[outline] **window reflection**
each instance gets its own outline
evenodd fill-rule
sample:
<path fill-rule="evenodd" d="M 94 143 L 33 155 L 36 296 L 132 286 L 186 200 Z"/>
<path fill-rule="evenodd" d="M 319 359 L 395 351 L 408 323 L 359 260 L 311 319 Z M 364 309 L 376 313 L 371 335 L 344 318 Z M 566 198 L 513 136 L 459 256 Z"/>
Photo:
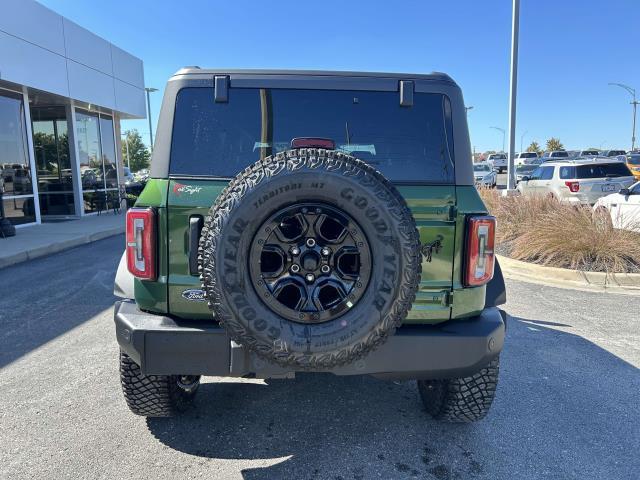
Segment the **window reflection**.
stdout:
<path fill-rule="evenodd" d="M 41 215 L 45 216 L 52 215 L 73 215 L 75 211 L 73 189 L 73 176 L 71 166 L 67 124 L 65 108 L 61 106 L 31 106 L 31 112 L 35 163 L 37 171 L 38 187 Z"/>
<path fill-rule="evenodd" d="M 29 223 L 35 221 L 35 217 L 33 205 L 33 191 L 32 176 L 28 154 L 24 109 L 22 99 L 22 95 L 2 90 L 0 94 L 0 189 L 3 193 L 3 203 L 5 216 L 13 224 Z"/>
<path fill-rule="evenodd" d="M 77 111 L 76 115 L 78 143 L 80 162 L 80 170 L 82 182 L 83 197 L 85 212 L 89 213 L 105 209 L 107 195 L 117 195 L 118 181 L 114 135 L 113 121 L 111 117 Z"/>

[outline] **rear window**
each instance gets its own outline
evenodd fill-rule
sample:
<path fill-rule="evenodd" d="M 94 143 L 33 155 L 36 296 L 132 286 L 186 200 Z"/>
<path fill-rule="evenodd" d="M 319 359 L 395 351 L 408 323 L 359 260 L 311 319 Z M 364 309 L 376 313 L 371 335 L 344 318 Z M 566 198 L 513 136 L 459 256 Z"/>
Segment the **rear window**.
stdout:
<path fill-rule="evenodd" d="M 448 99 L 440 94 L 415 93 L 412 107 L 400 107 L 398 92 L 271 89 L 229 89 L 229 103 L 214 103 L 212 88 L 184 88 L 177 94 L 170 162 L 170 174 L 230 178 L 257 160 L 289 148 L 292 139 L 302 137 L 328 138 L 334 141 L 337 149 L 351 154 L 375 167 L 391 180 L 410 182 L 454 183 L 453 142 L 450 106 Z"/>
<path fill-rule="evenodd" d="M 640 155 L 629 155 L 631 156 L 627 156 L 627 163 L 631 164 L 632 165 L 640 165 Z"/>
<path fill-rule="evenodd" d="M 583 165 L 560 167 L 560 178 L 565 179 L 587 179 L 628 176 L 632 176 L 627 166 L 623 162 L 605 164 Z"/>
<path fill-rule="evenodd" d="M 567 151 L 559 151 L 557 152 L 552 152 L 550 156 L 554 158 L 566 158 L 569 156 Z"/>
<path fill-rule="evenodd" d="M 537 153 L 533 152 L 525 152 L 520 154 L 520 158 L 537 158 Z"/>

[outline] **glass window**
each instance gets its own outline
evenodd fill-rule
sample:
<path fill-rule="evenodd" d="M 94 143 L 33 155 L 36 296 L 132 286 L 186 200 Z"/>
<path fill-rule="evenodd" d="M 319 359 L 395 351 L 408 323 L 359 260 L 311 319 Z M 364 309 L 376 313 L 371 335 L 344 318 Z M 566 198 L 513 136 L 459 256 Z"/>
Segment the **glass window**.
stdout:
<path fill-rule="evenodd" d="M 113 121 L 111 117 L 81 111 L 77 111 L 76 116 L 78 135 L 78 146 L 80 161 L 80 171 L 82 184 L 84 207 L 85 212 L 89 213 L 105 209 L 107 192 L 117 190 L 118 182 Z"/>
<path fill-rule="evenodd" d="M 473 166 L 474 172 L 489 172 L 491 171 L 489 166 L 485 164 L 476 164 Z"/>
<path fill-rule="evenodd" d="M 575 167 L 571 166 L 564 166 L 560 168 L 559 174 L 561 179 L 571 179 L 575 178 Z"/>
<path fill-rule="evenodd" d="M 292 139 L 300 137 L 319 137 L 333 140 L 337 149 L 347 152 L 375 166 L 390 179 L 398 181 L 426 181 L 436 183 L 454 183 L 454 169 L 451 149 L 453 144 L 446 97 L 439 94 L 415 93 L 413 107 L 400 107 L 397 92 L 266 89 L 231 89 L 228 103 L 215 103 L 210 88 L 184 88 L 177 95 L 171 153 L 170 173 L 176 175 L 207 175 L 229 178 L 260 158 L 289 148 Z"/>
<path fill-rule="evenodd" d="M 27 153 L 27 143 L 24 114 L 21 96 L 17 94 L 13 96 L 7 92 L 0 94 L 0 169 L 2 169 L 2 177 L 4 181 L 4 195 L 30 195 L 33 191 L 29 159 Z"/>
<path fill-rule="evenodd" d="M 114 138 L 113 120 L 109 117 L 100 115 L 100 129 L 102 152 L 102 156 L 104 168 L 104 176 L 107 189 L 117 188 L 118 186 L 117 168 L 116 161 L 116 152 Z"/>
<path fill-rule="evenodd" d="M 580 165 L 576 167 L 576 174 L 575 178 L 582 179 L 598 178 L 613 177 L 630 176 L 632 175 L 625 163 L 619 162 L 606 164 L 600 164 Z"/>
<path fill-rule="evenodd" d="M 516 173 L 519 174 L 527 175 L 532 173 L 533 171 L 537 169 L 536 165 L 527 164 L 524 164 L 516 166 Z"/>
<path fill-rule="evenodd" d="M 531 180 L 539 180 L 541 176 L 542 172 L 542 167 L 539 167 L 531 174 L 530 179 Z"/>
<path fill-rule="evenodd" d="M 628 155 L 626 160 L 628 164 L 638 166 L 640 165 L 640 155 Z"/>
<path fill-rule="evenodd" d="M 35 222 L 36 220 L 33 196 L 29 197 L 3 197 L 4 216 L 14 225 L 16 225 Z"/>
<path fill-rule="evenodd" d="M 5 216 L 13 224 L 33 223 L 36 219 L 33 204 L 33 187 L 31 167 L 28 152 L 26 131 L 25 114 L 22 99 L 22 95 L 2 90 L 0 94 L 0 188 L 4 193 L 3 207 Z"/>
<path fill-rule="evenodd" d="M 40 208 L 40 212 L 43 217 L 51 215 L 71 215 L 75 214 L 74 197 L 74 187 L 69 148 L 66 114 L 64 106 L 43 106 L 31 105 L 31 112 L 35 165 L 36 165 Z"/>
<path fill-rule="evenodd" d="M 553 178 L 554 168 L 553 166 L 545 166 L 547 167 L 542 167 L 541 176 L 540 175 L 540 180 L 549 180 Z"/>

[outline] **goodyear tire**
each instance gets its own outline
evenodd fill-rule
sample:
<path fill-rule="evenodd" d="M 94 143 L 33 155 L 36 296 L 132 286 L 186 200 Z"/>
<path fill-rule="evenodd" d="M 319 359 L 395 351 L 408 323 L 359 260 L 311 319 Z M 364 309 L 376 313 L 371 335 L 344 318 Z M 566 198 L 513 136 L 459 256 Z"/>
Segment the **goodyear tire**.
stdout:
<path fill-rule="evenodd" d="M 263 358 L 279 365 L 305 369 L 324 369 L 353 362 L 382 344 L 403 321 L 414 300 L 420 279 L 420 244 L 415 222 L 402 196 L 380 173 L 363 162 L 341 152 L 319 149 L 299 149 L 280 153 L 257 162 L 238 175 L 220 195 L 205 220 L 201 239 L 199 260 L 202 285 L 214 316 L 226 329 L 231 337 Z"/>
<path fill-rule="evenodd" d="M 146 417 L 170 417 L 182 412 L 190 407 L 199 386 L 199 377 L 170 375 L 143 375 L 138 365 L 125 353 L 120 352 L 120 378 L 124 397 L 128 407 L 134 414 Z"/>
<path fill-rule="evenodd" d="M 419 393 L 426 410 L 434 419 L 452 423 L 470 423 L 483 419 L 488 413 L 494 399 L 498 381 L 499 369 L 499 355 L 485 367 L 469 377 L 437 380 L 417 380 Z"/>

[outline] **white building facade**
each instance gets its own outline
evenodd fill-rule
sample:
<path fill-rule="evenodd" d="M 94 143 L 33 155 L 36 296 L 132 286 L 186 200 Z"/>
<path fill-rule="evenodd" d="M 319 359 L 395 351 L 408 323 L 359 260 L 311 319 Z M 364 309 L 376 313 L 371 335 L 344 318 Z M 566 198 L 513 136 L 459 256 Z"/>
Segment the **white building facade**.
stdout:
<path fill-rule="evenodd" d="M 0 188 L 5 217 L 16 226 L 27 225 L 92 214 L 102 210 L 122 192 L 124 181 L 121 153 L 120 119 L 146 118 L 143 61 L 32 0 L 0 0 L 0 131 Z"/>

